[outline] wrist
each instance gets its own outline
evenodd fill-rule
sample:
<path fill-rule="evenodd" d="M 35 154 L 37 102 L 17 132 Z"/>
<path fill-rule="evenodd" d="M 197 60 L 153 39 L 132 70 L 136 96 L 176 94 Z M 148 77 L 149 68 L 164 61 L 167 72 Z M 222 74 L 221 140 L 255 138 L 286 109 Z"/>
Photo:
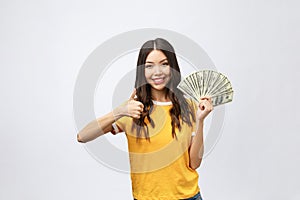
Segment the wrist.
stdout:
<path fill-rule="evenodd" d="M 113 115 L 115 120 L 117 120 L 125 115 L 123 113 L 122 109 L 123 111 L 122 106 L 120 106 L 116 108 L 113 110 Z"/>
<path fill-rule="evenodd" d="M 204 119 L 199 119 L 198 118 L 197 123 L 199 126 L 203 126 L 204 124 Z"/>

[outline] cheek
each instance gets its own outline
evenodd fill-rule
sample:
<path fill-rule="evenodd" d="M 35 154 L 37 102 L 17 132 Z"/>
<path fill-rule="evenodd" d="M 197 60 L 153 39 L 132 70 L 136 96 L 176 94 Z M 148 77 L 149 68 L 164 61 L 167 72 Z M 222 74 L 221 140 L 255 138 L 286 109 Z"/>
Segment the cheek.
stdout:
<path fill-rule="evenodd" d="M 170 78 L 171 76 L 171 72 L 170 67 L 167 68 L 163 70 L 165 71 L 163 71 L 165 75 L 169 76 Z"/>
<path fill-rule="evenodd" d="M 149 79 L 151 76 L 151 72 L 150 74 L 149 70 L 145 70 L 144 73 L 146 79 Z"/>

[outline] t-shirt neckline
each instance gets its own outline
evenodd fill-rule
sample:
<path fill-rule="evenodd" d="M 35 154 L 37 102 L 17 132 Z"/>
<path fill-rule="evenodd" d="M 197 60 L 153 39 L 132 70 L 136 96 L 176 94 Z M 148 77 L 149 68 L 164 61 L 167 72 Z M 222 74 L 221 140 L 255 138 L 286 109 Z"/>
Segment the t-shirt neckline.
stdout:
<path fill-rule="evenodd" d="M 172 105 L 172 102 L 171 101 L 165 102 L 163 102 L 152 100 L 153 104 L 156 105 L 163 106 L 167 106 Z"/>

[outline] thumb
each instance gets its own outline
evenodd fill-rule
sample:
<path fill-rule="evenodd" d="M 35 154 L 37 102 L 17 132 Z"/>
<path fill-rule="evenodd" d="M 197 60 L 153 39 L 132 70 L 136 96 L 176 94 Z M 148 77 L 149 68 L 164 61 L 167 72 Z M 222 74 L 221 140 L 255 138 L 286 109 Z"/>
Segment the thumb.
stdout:
<path fill-rule="evenodd" d="M 134 100 L 134 98 L 136 94 L 136 89 L 135 87 L 129 99 L 130 100 Z"/>

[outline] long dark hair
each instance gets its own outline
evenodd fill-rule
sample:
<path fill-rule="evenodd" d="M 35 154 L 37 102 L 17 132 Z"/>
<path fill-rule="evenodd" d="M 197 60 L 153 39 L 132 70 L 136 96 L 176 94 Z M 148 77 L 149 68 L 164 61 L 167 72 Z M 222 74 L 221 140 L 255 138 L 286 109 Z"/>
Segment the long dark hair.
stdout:
<path fill-rule="evenodd" d="M 150 40 L 144 43 L 140 49 L 137 64 L 135 85 L 137 98 L 136 99 L 144 104 L 144 109 L 139 119 L 135 119 L 131 130 L 136 130 L 136 135 L 138 139 L 142 137 L 142 132 L 144 132 L 144 137 L 150 141 L 147 123 L 145 122 L 145 118 L 149 121 L 152 127 L 156 126 L 150 116 L 153 106 L 152 98 L 151 93 L 151 86 L 146 82 L 145 73 L 145 65 L 146 59 L 150 52 L 154 50 L 159 50 L 163 52 L 167 58 L 171 71 L 171 78 L 169 82 L 166 86 L 166 95 L 172 102 L 172 107 L 169 111 L 171 117 L 172 133 L 173 138 L 176 137 L 176 128 L 181 131 L 181 122 L 185 122 L 190 126 L 192 126 L 192 121 L 195 122 L 195 116 L 194 107 L 190 104 L 187 101 L 184 97 L 183 94 L 177 87 L 181 79 L 181 75 L 180 70 L 174 49 L 170 43 L 166 40 L 161 38 L 157 38 L 154 40 Z"/>

